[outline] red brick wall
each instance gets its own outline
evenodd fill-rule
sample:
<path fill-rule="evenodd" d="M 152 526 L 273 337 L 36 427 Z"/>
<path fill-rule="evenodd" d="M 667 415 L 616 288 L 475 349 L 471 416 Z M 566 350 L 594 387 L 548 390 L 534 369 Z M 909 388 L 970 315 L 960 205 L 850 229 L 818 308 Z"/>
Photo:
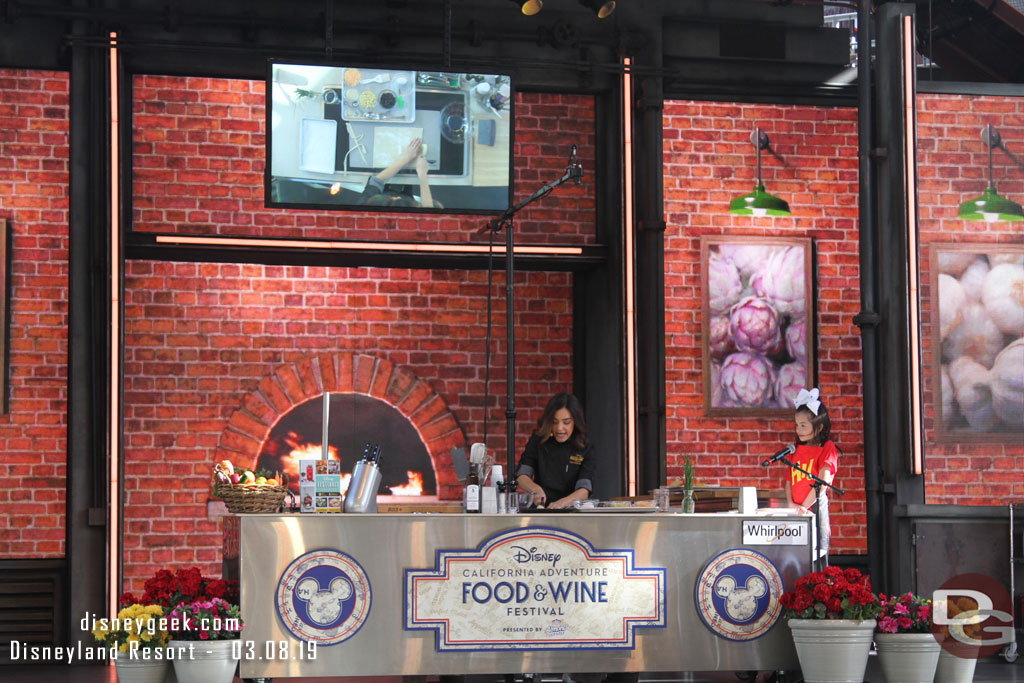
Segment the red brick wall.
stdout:
<path fill-rule="evenodd" d="M 155 76 L 137 76 L 134 80 L 133 229 L 147 232 L 343 239 L 421 240 L 462 242 L 486 240 L 474 232 L 487 222 L 484 216 L 430 216 L 264 208 L 263 184 L 265 149 L 265 90 L 263 81 Z M 515 202 L 528 197 L 539 187 L 562 176 L 571 144 L 578 144 L 580 158 L 588 172 L 588 181 L 579 186 L 568 184 L 519 213 L 516 223 L 517 240 L 522 243 L 595 243 L 595 210 L 593 168 L 595 137 L 594 98 L 589 96 L 516 93 L 514 162 Z"/>
<path fill-rule="evenodd" d="M 10 308 L 9 411 L 0 416 L 0 477 L 6 483 L 0 490 L 0 558 L 47 558 L 64 557 L 67 405 L 68 173 L 68 76 L 62 73 L 0 69 L 0 221 L 6 220 L 12 236 Z"/>
<path fill-rule="evenodd" d="M 862 387 L 859 329 L 851 321 L 859 309 L 857 206 L 857 133 L 856 110 L 818 107 L 729 104 L 679 101 L 667 102 L 664 112 L 664 182 L 666 222 L 666 367 L 668 479 L 681 478 L 683 453 L 695 455 L 698 481 L 708 484 L 743 485 L 782 489 L 783 469 L 759 467 L 760 460 L 794 439 L 792 417 L 775 419 L 705 416 L 703 402 L 700 239 L 701 235 L 751 235 L 813 238 L 816 252 L 818 381 L 843 455 L 836 483 L 849 491 L 843 498 L 832 497 L 833 551 L 863 553 L 866 549 L 865 510 L 863 486 Z M 769 134 L 772 145 L 789 167 L 763 152 L 763 178 L 768 191 L 789 201 L 792 217 L 768 218 L 733 216 L 726 212 L 731 198 L 752 191 L 757 165 L 750 136 L 758 124 Z"/>
<path fill-rule="evenodd" d="M 160 566 L 196 564 L 213 573 L 219 573 L 220 548 L 219 521 L 207 517 L 209 478 L 222 432 L 242 401 L 282 364 L 340 351 L 373 355 L 391 362 L 428 383 L 447 404 L 470 441 L 482 438 L 487 272 L 303 267 L 129 261 L 125 281 L 125 545 L 126 589 L 136 588 Z M 516 274 L 518 448 L 522 447 L 546 400 L 556 391 L 572 387 L 572 276 L 565 273 L 531 272 Z M 504 458 L 504 277 L 496 272 L 494 326 L 489 441 Z"/>
<path fill-rule="evenodd" d="M 1024 98 L 933 95 L 920 95 L 918 102 L 918 168 L 920 183 L 921 280 L 925 372 L 926 438 L 926 503 L 989 505 L 1024 500 L 1024 437 L 1020 432 L 984 442 L 970 435 L 949 440 L 939 438 L 936 416 L 942 413 L 936 404 L 934 363 L 939 352 L 933 339 L 931 275 L 932 244 L 960 243 L 979 246 L 978 252 L 988 252 L 984 245 L 1024 244 L 1024 224 L 1005 222 L 968 222 L 957 218 L 959 204 L 980 195 L 987 183 L 988 150 L 980 135 L 985 124 L 996 126 L 1007 148 L 1019 159 L 1024 159 Z M 1004 152 L 996 148 L 993 155 L 994 179 L 1000 195 L 1021 203 L 1024 199 L 1024 170 L 1014 164 Z"/>

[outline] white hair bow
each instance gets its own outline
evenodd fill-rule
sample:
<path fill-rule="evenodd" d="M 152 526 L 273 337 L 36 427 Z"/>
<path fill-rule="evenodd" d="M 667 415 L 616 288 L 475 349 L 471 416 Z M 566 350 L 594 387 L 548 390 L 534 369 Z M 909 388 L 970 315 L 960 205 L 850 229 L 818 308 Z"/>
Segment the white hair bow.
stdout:
<path fill-rule="evenodd" d="M 796 408 L 803 406 L 807 406 L 810 411 L 817 417 L 821 403 L 819 399 L 819 388 L 814 388 L 811 390 L 801 389 L 795 400 L 794 404 Z"/>

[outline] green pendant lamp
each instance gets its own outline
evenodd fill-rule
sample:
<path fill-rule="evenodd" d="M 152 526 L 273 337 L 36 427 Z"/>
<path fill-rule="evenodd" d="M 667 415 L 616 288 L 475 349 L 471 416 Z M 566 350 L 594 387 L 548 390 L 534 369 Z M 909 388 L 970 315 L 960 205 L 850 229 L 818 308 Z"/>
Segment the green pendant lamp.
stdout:
<path fill-rule="evenodd" d="M 991 125 L 987 125 L 982 134 L 982 138 L 988 146 L 988 185 L 981 196 L 962 203 L 959 210 L 958 217 L 963 220 L 992 222 L 1001 221 L 1024 221 L 1024 212 L 1021 205 L 998 194 L 993 179 L 993 148 L 1002 146 L 1001 137 L 996 129 Z"/>
<path fill-rule="evenodd" d="M 762 181 L 761 150 L 770 148 L 770 142 L 767 135 L 758 126 L 751 137 L 756 149 L 757 161 L 757 182 L 752 192 L 734 199 L 730 202 L 729 213 L 737 215 L 766 216 L 786 216 L 791 215 L 790 207 L 786 201 L 767 192 Z"/>

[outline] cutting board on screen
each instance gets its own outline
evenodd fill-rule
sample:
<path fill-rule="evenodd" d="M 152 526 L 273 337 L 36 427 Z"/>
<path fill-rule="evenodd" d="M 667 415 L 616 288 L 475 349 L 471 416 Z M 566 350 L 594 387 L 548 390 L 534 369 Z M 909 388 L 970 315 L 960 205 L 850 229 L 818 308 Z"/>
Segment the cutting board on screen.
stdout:
<path fill-rule="evenodd" d="M 423 128 L 417 127 L 378 126 L 374 129 L 373 150 L 373 167 L 378 168 L 385 168 L 395 161 L 415 138 L 423 138 Z"/>
<path fill-rule="evenodd" d="M 436 111 L 418 111 L 415 125 L 360 122 L 347 123 L 349 152 L 347 163 L 349 171 L 380 170 L 388 166 L 405 148 L 410 140 L 419 136 L 428 147 L 426 156 L 430 169 L 435 171 L 440 168 L 441 139 L 440 134 L 440 113 Z M 411 170 L 414 166 L 410 164 L 406 170 Z M 377 148 L 379 139 L 381 147 Z"/>

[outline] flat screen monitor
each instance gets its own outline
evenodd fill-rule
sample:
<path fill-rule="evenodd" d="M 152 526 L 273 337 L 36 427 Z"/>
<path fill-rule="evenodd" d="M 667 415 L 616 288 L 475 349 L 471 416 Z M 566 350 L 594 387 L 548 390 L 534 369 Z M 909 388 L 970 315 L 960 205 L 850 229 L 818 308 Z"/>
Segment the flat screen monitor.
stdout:
<path fill-rule="evenodd" d="M 491 214 L 504 212 L 511 202 L 511 154 L 514 99 L 510 74 L 461 73 L 352 65 L 302 64 L 270 61 L 267 88 L 267 166 L 265 195 L 267 206 L 372 211 Z"/>

